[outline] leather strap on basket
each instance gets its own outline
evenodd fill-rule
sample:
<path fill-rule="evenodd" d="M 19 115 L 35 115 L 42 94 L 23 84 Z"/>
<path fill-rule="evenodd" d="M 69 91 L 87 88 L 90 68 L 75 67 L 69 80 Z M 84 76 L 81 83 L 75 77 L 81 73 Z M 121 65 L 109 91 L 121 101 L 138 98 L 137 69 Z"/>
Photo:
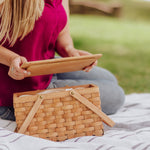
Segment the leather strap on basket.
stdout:
<path fill-rule="evenodd" d="M 43 101 L 43 97 L 42 96 L 38 96 L 38 98 L 31 110 L 26 118 L 24 122 L 18 131 L 18 133 L 22 133 L 23 134 L 26 130 L 30 124 L 34 116 L 38 110 L 40 106 Z"/>
<path fill-rule="evenodd" d="M 70 93 L 70 95 L 79 101 L 86 106 L 91 110 L 96 113 L 99 117 L 102 117 L 100 118 L 104 121 L 103 122 L 112 127 L 112 125 L 113 127 L 115 123 L 104 113 L 97 107 L 84 97 L 79 94 L 79 93 L 74 90 L 71 90 Z"/>

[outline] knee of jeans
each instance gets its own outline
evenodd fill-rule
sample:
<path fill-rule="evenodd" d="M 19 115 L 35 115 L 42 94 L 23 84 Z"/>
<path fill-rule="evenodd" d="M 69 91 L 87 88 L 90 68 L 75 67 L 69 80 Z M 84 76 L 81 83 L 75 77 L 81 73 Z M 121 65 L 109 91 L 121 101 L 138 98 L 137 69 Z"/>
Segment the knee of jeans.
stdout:
<path fill-rule="evenodd" d="M 118 87 L 117 87 L 111 91 L 112 92 L 103 96 L 103 94 L 101 98 L 102 102 L 101 103 L 102 111 L 108 115 L 110 115 L 116 113 L 123 105 L 125 101 L 125 94 L 123 90 L 119 85 Z"/>

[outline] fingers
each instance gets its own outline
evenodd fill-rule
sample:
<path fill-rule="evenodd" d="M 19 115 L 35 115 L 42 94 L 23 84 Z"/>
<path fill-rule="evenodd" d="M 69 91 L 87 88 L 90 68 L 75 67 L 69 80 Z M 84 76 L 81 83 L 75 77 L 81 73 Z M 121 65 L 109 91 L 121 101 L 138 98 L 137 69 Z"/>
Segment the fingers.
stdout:
<path fill-rule="evenodd" d="M 24 57 L 20 57 L 22 61 L 22 63 L 28 62 L 26 61 L 28 60 Z M 21 63 L 21 65 L 22 65 L 22 64 Z"/>
<path fill-rule="evenodd" d="M 96 59 L 96 61 L 91 64 L 91 65 L 84 68 L 83 71 L 88 72 L 90 72 L 91 71 L 93 67 L 97 65 L 98 61 Z M 78 50 L 79 55 L 82 56 L 88 55 L 92 55 L 92 54 L 86 51 L 82 50 Z"/>
<path fill-rule="evenodd" d="M 24 78 L 29 76 L 29 74 L 26 70 L 20 69 L 21 68 L 11 66 L 8 73 L 9 76 L 16 80 L 20 80 L 24 79 Z"/>
<path fill-rule="evenodd" d="M 79 52 L 75 49 L 72 51 L 71 51 L 68 53 L 69 57 L 75 57 L 80 56 Z"/>
<path fill-rule="evenodd" d="M 69 52 L 68 50 L 68 55 L 69 57 L 78 56 L 83 56 L 92 55 L 92 54 L 88 52 L 83 50 L 79 50 L 73 47 Z M 88 72 L 90 72 L 91 71 L 93 67 L 97 65 L 97 59 L 96 61 L 91 64 L 91 65 L 84 68 L 83 71 Z"/>
<path fill-rule="evenodd" d="M 92 55 L 92 54 L 86 51 L 82 50 L 78 50 L 79 55 L 81 56 L 88 55 Z"/>
<path fill-rule="evenodd" d="M 82 70 L 85 72 L 90 72 L 92 70 L 93 66 L 89 66 L 87 67 L 86 67 Z"/>
<path fill-rule="evenodd" d="M 82 50 L 78 50 L 74 48 L 74 52 L 73 50 L 70 56 L 81 56 L 92 55 L 92 54 L 86 51 Z M 91 71 L 93 67 L 97 65 L 97 59 L 96 61 L 91 64 L 91 65 L 84 68 L 83 71 L 88 72 L 90 72 Z"/>
<path fill-rule="evenodd" d="M 84 68 L 83 71 L 88 72 L 90 72 L 91 71 L 93 67 L 97 65 L 97 61 L 95 61 L 95 62 L 91 64 L 91 65 Z"/>
<path fill-rule="evenodd" d="M 98 63 L 97 59 L 93 64 L 93 66 L 96 66 Z"/>
<path fill-rule="evenodd" d="M 81 55 L 76 51 L 75 51 L 72 56 L 75 57 L 76 55 L 76 57 Z"/>
<path fill-rule="evenodd" d="M 22 57 L 16 57 L 12 62 L 10 67 L 9 70 L 8 75 L 12 78 L 16 80 L 20 80 L 24 79 L 24 78 L 29 76 L 30 74 L 30 72 L 28 72 L 20 67 L 22 63 L 27 62 L 26 58 Z"/>
<path fill-rule="evenodd" d="M 25 75 L 16 73 L 9 73 L 9 76 L 14 79 L 17 80 L 21 80 L 25 78 Z"/>

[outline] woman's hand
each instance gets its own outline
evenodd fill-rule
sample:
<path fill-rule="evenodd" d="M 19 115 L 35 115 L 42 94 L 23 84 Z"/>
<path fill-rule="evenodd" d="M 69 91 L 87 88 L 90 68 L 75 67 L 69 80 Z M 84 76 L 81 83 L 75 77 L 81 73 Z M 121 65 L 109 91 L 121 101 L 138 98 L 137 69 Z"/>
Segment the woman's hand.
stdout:
<path fill-rule="evenodd" d="M 83 50 L 80 50 L 73 48 L 69 50 L 67 50 L 68 56 L 69 57 L 81 56 L 92 55 L 92 54 L 88 52 Z M 97 61 L 94 62 L 94 63 L 89 66 L 85 67 L 83 70 L 83 71 L 88 72 L 90 72 L 93 67 L 97 65 Z"/>
<path fill-rule="evenodd" d="M 23 63 L 27 62 L 26 58 L 21 56 L 18 56 L 14 58 L 11 60 L 11 63 L 9 69 L 8 75 L 12 78 L 16 80 L 20 80 L 24 79 L 24 78 L 29 76 L 30 74 L 30 72 L 28 72 L 20 67 Z"/>

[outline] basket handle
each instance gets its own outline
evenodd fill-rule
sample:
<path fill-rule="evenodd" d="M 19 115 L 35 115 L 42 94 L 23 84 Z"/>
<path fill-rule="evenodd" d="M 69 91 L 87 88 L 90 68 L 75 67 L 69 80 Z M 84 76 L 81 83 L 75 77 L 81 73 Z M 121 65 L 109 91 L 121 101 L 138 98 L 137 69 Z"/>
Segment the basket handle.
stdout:
<path fill-rule="evenodd" d="M 103 122 L 112 127 L 113 127 L 115 123 L 104 113 L 97 107 L 93 104 L 87 99 L 79 94 L 79 93 L 74 90 L 71 90 L 70 93 L 70 95 L 79 101 L 90 109 L 94 112 L 100 117 L 102 118 Z"/>
<path fill-rule="evenodd" d="M 23 134 L 26 130 L 31 122 L 35 114 L 38 110 L 40 106 L 44 99 L 42 96 L 38 96 L 38 98 L 35 103 L 31 110 L 26 118 L 24 122 L 18 131 L 18 133 L 22 133 Z"/>

